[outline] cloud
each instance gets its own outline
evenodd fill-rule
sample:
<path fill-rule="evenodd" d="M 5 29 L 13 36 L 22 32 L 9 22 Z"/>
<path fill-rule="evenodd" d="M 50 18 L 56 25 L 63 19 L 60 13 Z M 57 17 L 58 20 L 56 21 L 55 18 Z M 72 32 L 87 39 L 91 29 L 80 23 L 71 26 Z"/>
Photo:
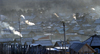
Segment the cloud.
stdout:
<path fill-rule="evenodd" d="M 47 15 L 55 13 L 65 13 L 67 17 L 67 15 L 72 15 L 73 13 L 80 12 L 85 13 L 86 11 L 86 13 L 90 11 L 93 11 L 89 9 L 96 7 L 94 6 L 99 6 L 100 5 L 99 0 L 93 1 L 95 0 L 49 0 L 51 1 L 47 0 L 0 0 L 0 6 L 2 6 L 2 9 L 7 9 L 8 10 L 12 9 L 19 10 L 19 9 L 24 10 L 29 10 L 27 9 L 35 10 L 33 11 L 38 13 L 39 11 L 39 13 L 42 12 L 42 14 Z"/>

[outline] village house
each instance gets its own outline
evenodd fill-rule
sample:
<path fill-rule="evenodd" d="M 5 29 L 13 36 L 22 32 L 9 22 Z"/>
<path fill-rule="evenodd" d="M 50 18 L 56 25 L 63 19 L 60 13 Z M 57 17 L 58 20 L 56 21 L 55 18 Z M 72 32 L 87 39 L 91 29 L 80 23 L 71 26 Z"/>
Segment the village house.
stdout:
<path fill-rule="evenodd" d="M 52 40 L 36 40 L 36 42 L 35 40 L 33 44 L 40 44 L 42 46 L 46 46 L 46 48 L 50 48 L 54 46 L 53 45 L 51 41 Z"/>
<path fill-rule="evenodd" d="M 78 40 L 67 40 L 67 42 L 66 40 L 64 44 L 64 41 L 57 41 L 54 46 L 57 50 L 61 50 L 64 51 L 65 49 L 65 44 L 66 46 L 66 53 L 69 54 L 70 54 L 69 49 L 70 45 L 72 45 L 74 43 L 82 43 Z"/>
<path fill-rule="evenodd" d="M 32 38 L 32 37 L 36 36 L 35 32 L 31 31 L 30 31 L 28 35 L 28 36 Z"/>
<path fill-rule="evenodd" d="M 52 41 L 51 43 L 51 40 L 36 40 L 31 44 L 30 44 L 26 51 L 27 53 L 35 53 L 36 54 L 40 53 L 43 54 L 48 53 L 52 50 L 46 50 L 51 48 L 53 47 Z M 24 43 L 27 44 L 27 43 L 28 42 Z M 47 48 L 48 49 L 46 49 L 46 48 Z M 31 52 L 30 51 L 31 49 Z"/>
<path fill-rule="evenodd" d="M 26 53 L 24 54 L 46 54 L 47 53 L 46 48 L 46 47 L 39 44 L 32 44 L 26 49 Z"/>
<path fill-rule="evenodd" d="M 87 44 L 79 43 L 73 43 L 70 47 L 69 49 L 70 53 L 71 54 L 93 54 L 95 52 L 94 49 Z"/>
<path fill-rule="evenodd" d="M 65 46 L 64 43 L 64 41 L 57 41 L 54 46 L 55 47 L 60 47 Z M 70 46 L 70 44 L 66 41 L 65 40 L 66 46 Z"/>
<path fill-rule="evenodd" d="M 21 43 L 22 45 L 27 44 L 28 45 L 33 43 L 34 41 L 34 39 L 32 38 L 22 37 L 21 39 Z M 15 42 L 20 43 L 20 38 L 16 38 L 15 41 Z"/>
<path fill-rule="evenodd" d="M 96 34 L 92 36 L 83 42 L 85 45 L 86 43 L 94 49 L 95 49 L 97 53 L 100 53 L 100 35 L 96 35 Z"/>
<path fill-rule="evenodd" d="M 65 40 L 66 46 L 68 46 L 68 48 L 71 44 L 76 43 L 82 43 L 78 40 L 67 40 L 66 42 Z M 55 47 L 60 47 L 64 46 L 64 42 L 64 41 L 57 41 L 54 46 Z"/>
<path fill-rule="evenodd" d="M 10 38 L 0 38 L 0 43 L 3 44 L 10 44 L 14 42 L 14 39 Z"/>

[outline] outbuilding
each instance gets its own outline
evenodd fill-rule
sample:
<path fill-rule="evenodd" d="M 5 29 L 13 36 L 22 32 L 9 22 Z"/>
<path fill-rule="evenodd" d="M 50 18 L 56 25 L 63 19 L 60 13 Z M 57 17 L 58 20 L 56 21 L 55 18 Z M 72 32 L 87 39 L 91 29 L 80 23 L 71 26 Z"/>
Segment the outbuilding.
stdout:
<path fill-rule="evenodd" d="M 70 47 L 69 49 L 70 53 L 71 54 L 91 54 L 95 53 L 95 51 L 92 47 L 87 44 L 79 43 L 73 43 Z"/>

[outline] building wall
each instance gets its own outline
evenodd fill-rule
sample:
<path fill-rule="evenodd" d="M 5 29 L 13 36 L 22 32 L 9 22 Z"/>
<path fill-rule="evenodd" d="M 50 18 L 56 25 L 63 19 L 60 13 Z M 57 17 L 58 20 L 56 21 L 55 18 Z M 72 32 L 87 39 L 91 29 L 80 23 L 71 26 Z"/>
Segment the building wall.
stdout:
<path fill-rule="evenodd" d="M 86 45 L 85 45 L 79 50 L 80 54 L 81 52 L 86 53 L 91 53 L 89 54 L 95 53 L 90 49 L 91 48 Z"/>
<path fill-rule="evenodd" d="M 70 49 L 70 54 L 79 54 L 77 53 L 72 49 Z"/>

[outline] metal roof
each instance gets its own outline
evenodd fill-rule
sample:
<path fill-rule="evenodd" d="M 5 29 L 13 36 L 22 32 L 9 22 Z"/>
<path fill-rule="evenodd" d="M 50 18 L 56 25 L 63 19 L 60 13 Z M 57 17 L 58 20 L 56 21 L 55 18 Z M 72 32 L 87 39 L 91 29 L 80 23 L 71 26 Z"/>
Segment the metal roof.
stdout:
<path fill-rule="evenodd" d="M 25 37 L 21 38 L 21 43 L 23 46 L 26 41 L 27 44 L 31 44 L 34 39 L 32 38 L 23 38 Z M 20 38 L 17 38 L 14 40 L 19 41 L 20 41 Z"/>
<path fill-rule="evenodd" d="M 100 23 L 100 19 L 97 19 L 97 21 L 96 19 L 94 23 Z"/>
<path fill-rule="evenodd" d="M 10 38 L 0 38 L 0 42 L 5 42 L 14 41 L 14 39 Z"/>
<path fill-rule="evenodd" d="M 69 41 L 70 44 L 77 43 L 82 43 L 78 40 L 72 40 L 74 41 Z"/>
<path fill-rule="evenodd" d="M 70 47 L 70 49 L 72 49 L 76 52 L 77 52 L 86 44 L 80 43 L 73 43 Z"/>
<path fill-rule="evenodd" d="M 100 46 L 100 35 L 94 35 L 92 36 L 82 43 L 85 43 L 86 45 L 86 43 L 91 46 Z"/>
<path fill-rule="evenodd" d="M 22 36 L 21 41 L 32 41 L 33 39 L 34 38 L 27 37 L 23 37 Z M 14 40 L 19 41 L 20 41 L 20 38 L 17 38 Z"/>
<path fill-rule="evenodd" d="M 52 40 L 39 40 L 37 41 L 36 41 L 32 44 L 39 44 L 43 46 L 53 46 L 52 42 L 50 41 Z"/>
<path fill-rule="evenodd" d="M 74 43 L 82 43 L 78 40 L 71 40 L 73 41 L 70 41 L 66 42 L 68 41 L 65 42 L 66 44 L 66 46 L 70 47 L 70 45 L 72 45 Z M 64 44 L 64 43 L 64 41 L 58 41 L 56 42 L 61 48 L 62 44 Z M 64 47 L 65 45 L 63 45 Z"/>

